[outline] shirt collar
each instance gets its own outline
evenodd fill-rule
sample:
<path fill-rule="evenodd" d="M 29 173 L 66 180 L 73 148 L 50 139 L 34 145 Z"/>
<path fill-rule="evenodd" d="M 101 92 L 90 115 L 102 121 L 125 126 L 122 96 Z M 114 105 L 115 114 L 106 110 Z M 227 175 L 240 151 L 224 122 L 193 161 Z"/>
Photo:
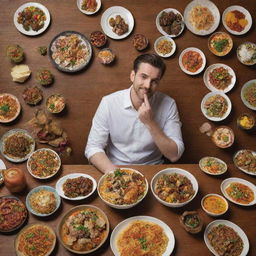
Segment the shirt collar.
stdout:
<path fill-rule="evenodd" d="M 129 89 L 125 90 L 124 94 L 124 98 L 123 105 L 125 109 L 129 108 L 133 108 L 133 105 L 131 101 L 131 91 L 132 85 Z"/>

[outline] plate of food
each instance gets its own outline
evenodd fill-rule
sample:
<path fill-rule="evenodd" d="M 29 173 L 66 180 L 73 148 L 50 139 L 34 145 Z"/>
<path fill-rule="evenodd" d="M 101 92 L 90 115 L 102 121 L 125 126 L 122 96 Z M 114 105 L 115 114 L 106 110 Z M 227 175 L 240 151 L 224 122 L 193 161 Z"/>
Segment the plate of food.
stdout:
<path fill-rule="evenodd" d="M 204 240 L 206 245 L 211 252 L 216 256 L 228 254 L 229 255 L 235 255 L 246 256 L 249 250 L 249 242 L 247 237 L 243 230 L 238 226 L 234 223 L 227 220 L 223 220 L 219 219 L 211 222 L 207 226 L 204 232 Z M 234 241 L 231 243 L 227 243 L 227 241 Z M 218 237 L 218 239 L 215 238 Z"/>
<path fill-rule="evenodd" d="M 199 49 L 194 47 L 190 47 L 185 49 L 181 52 L 181 53 L 179 57 L 179 65 L 183 72 L 190 75 L 196 75 L 203 71 L 204 68 L 206 64 L 206 59 L 204 53 Z"/>
<path fill-rule="evenodd" d="M 30 224 L 25 226 L 18 234 L 15 239 L 15 246 L 16 254 L 17 256 L 32 255 L 41 255 L 48 256 L 51 254 L 55 247 L 56 241 L 56 236 L 54 231 L 53 228 L 43 223 L 32 223 Z"/>
<path fill-rule="evenodd" d="M 133 35 L 132 39 L 132 43 L 135 49 L 139 51 L 142 51 L 147 48 L 147 47 L 149 43 L 148 39 L 145 35 L 137 33 Z"/>
<path fill-rule="evenodd" d="M 233 131 L 230 127 L 226 126 L 218 126 L 213 132 L 211 136 L 211 139 L 216 146 L 222 148 L 227 148 L 232 146 L 234 142 L 235 136 Z"/>
<path fill-rule="evenodd" d="M 115 54 L 112 49 L 108 48 L 103 48 L 105 49 L 101 49 L 98 53 L 97 58 L 100 63 L 104 65 L 108 65 L 114 62 L 115 58 L 116 58 Z"/>
<path fill-rule="evenodd" d="M 187 232 L 192 234 L 196 234 L 200 233 L 204 225 L 202 218 L 200 216 L 197 211 L 186 211 L 179 217 L 179 221 L 181 225 Z"/>
<path fill-rule="evenodd" d="M 208 47 L 211 52 L 217 56 L 224 56 L 228 54 L 232 49 L 233 45 L 233 41 L 230 35 L 224 32 L 215 32 L 209 37 L 208 42 Z"/>
<path fill-rule="evenodd" d="M 204 116 L 208 119 L 212 121 L 221 121 L 228 117 L 231 111 L 232 107 L 231 101 L 227 95 L 221 92 L 211 92 L 207 94 L 206 94 L 202 100 L 201 103 L 201 110 Z"/>
<path fill-rule="evenodd" d="M 113 231 L 111 235 L 110 242 L 111 249 L 115 256 L 123 255 L 124 251 L 126 255 L 133 255 L 135 250 L 138 255 L 145 254 L 145 250 L 149 255 L 156 255 L 169 256 L 173 251 L 175 244 L 175 238 L 173 232 L 169 226 L 165 223 L 159 219 L 149 216 L 135 216 L 126 219 L 118 224 Z"/>
<path fill-rule="evenodd" d="M 242 114 L 238 116 L 237 121 L 237 123 L 238 127 L 242 129 L 242 130 L 249 131 L 253 129 L 254 129 L 256 121 L 254 116 L 252 114 L 248 113 L 242 113 Z"/>
<path fill-rule="evenodd" d="M 156 25 L 159 32 L 163 35 L 169 36 L 172 37 L 176 37 L 180 35 L 183 31 L 185 27 L 183 15 L 177 10 L 172 8 L 167 8 L 158 13 L 157 17 L 156 18 Z"/>
<path fill-rule="evenodd" d="M 145 197 L 148 191 L 148 183 L 144 175 L 138 171 L 130 168 L 120 168 L 105 174 L 101 177 L 98 183 L 97 190 L 100 197 L 106 204 L 114 208 L 121 209 L 127 209 L 133 207 L 141 202 Z M 121 188 L 120 184 L 124 184 Z M 122 188 L 125 187 L 125 189 Z"/>
<path fill-rule="evenodd" d="M 62 112 L 65 107 L 65 100 L 64 96 L 63 96 L 59 94 L 53 94 L 48 97 L 46 101 L 46 107 L 49 112 L 55 114 Z"/>
<path fill-rule="evenodd" d="M 219 24 L 220 20 L 220 15 L 219 11 L 217 7 L 214 3 L 210 1 L 200 0 L 194 0 L 189 3 L 186 7 L 184 11 L 184 20 L 187 27 L 194 34 L 202 36 L 210 34 L 216 30 Z"/>
<path fill-rule="evenodd" d="M 101 19 L 101 25 L 102 29 L 107 36 L 113 39 L 121 39 L 125 38 L 132 32 L 134 25 L 134 19 L 132 13 L 127 9 L 121 6 L 113 6 L 109 8 L 102 14 Z"/>
<path fill-rule="evenodd" d="M 56 212 L 59 207 L 61 203 L 61 201 L 60 197 L 54 188 L 50 186 L 43 185 L 34 188 L 27 194 L 26 199 L 26 206 L 30 213 L 40 217 L 43 217 L 51 215 L 55 212 Z"/>
<path fill-rule="evenodd" d="M 46 30 L 50 23 L 51 18 L 48 9 L 43 5 L 39 3 L 33 2 L 29 2 L 20 6 L 16 11 L 14 15 L 14 23 L 17 29 L 22 33 L 29 36 L 34 36 L 38 35 L 42 33 Z"/>
<path fill-rule="evenodd" d="M 18 129 L 13 129 L 6 132 L 2 137 L 0 141 L 0 150 L 3 156 L 8 160 L 12 162 L 16 162 L 17 163 L 25 161 L 29 158 L 30 154 L 34 151 L 35 147 L 35 141 L 32 137 L 26 130 L 16 128 Z"/>
<path fill-rule="evenodd" d="M 236 152 L 233 157 L 234 165 L 235 163 L 236 167 L 245 173 L 249 174 L 250 175 L 256 175 L 256 152 L 251 150 L 245 149 L 243 149 Z"/>
<path fill-rule="evenodd" d="M 52 62 L 58 70 L 65 72 L 69 72 L 70 73 L 79 71 L 85 68 L 89 63 L 92 56 L 92 48 L 90 43 L 88 39 L 82 34 L 78 32 L 74 31 L 64 31 L 53 38 L 50 44 L 49 49 L 49 56 Z"/>
<path fill-rule="evenodd" d="M 222 22 L 226 30 L 232 34 L 237 35 L 241 35 L 247 33 L 250 29 L 252 25 L 252 19 L 251 15 L 248 10 L 241 6 L 235 5 L 234 5 L 225 9 L 222 15 Z"/>
<path fill-rule="evenodd" d="M 185 170 L 178 168 L 167 168 L 162 170 L 155 174 L 151 181 L 151 189 L 155 197 L 158 201 L 166 206 L 171 207 L 181 207 L 187 204 L 192 201 L 195 197 L 198 191 L 198 183 L 196 179 L 192 174 Z M 183 185 L 177 185 L 182 184 Z"/>
<path fill-rule="evenodd" d="M 22 96 L 26 104 L 27 103 L 29 105 L 36 105 L 40 103 L 43 99 L 43 93 L 41 89 L 36 86 L 32 87 L 29 87 L 25 88 L 22 94 Z"/>
<path fill-rule="evenodd" d="M 250 66 L 256 64 L 256 44 L 251 42 L 245 42 L 238 46 L 237 51 L 237 57 L 238 59 L 242 64 Z"/>
<path fill-rule="evenodd" d="M 216 63 L 218 64 L 213 64 L 211 65 L 205 70 L 203 78 L 205 84 L 208 89 L 214 92 L 221 92 L 226 93 L 230 91 L 234 86 L 236 82 L 236 77 L 235 73 L 233 69 L 227 65 L 220 63 Z"/>
<path fill-rule="evenodd" d="M 208 156 L 201 158 L 199 162 L 199 166 L 202 171 L 208 174 L 213 175 L 219 175 L 224 174 L 227 170 L 227 165 L 225 162 L 218 158 L 214 157 L 213 157 Z"/>
<path fill-rule="evenodd" d="M 99 31 L 93 31 L 90 35 L 90 41 L 92 45 L 98 48 L 103 47 L 107 42 L 107 37 L 103 32 Z"/>
<path fill-rule="evenodd" d="M 65 199 L 72 200 L 81 200 L 87 198 L 91 195 L 93 194 L 97 187 L 97 183 L 95 179 L 89 175 L 84 173 L 73 173 L 65 176 L 59 179 L 56 184 L 56 190 L 61 197 Z"/>
<path fill-rule="evenodd" d="M 13 95 L 8 93 L 3 93 L 1 94 L 0 95 L 0 123 L 7 123 L 11 122 L 17 118 L 20 113 L 21 109 L 21 106 L 19 101 L 16 96 Z"/>
<path fill-rule="evenodd" d="M 61 160 L 59 156 L 54 150 L 47 148 L 40 148 L 31 154 L 27 162 L 27 168 L 29 172 L 34 178 L 41 179 L 46 179 L 50 178 L 56 174 L 59 170 L 61 166 Z"/>
<path fill-rule="evenodd" d="M 100 248 L 105 242 L 107 238 L 109 233 L 110 227 L 108 219 L 106 215 L 102 210 L 95 206 L 91 205 L 80 205 L 72 208 L 63 215 L 58 225 L 57 230 L 58 236 L 61 243 L 65 248 L 73 253 L 80 254 L 88 254 L 93 252 Z"/>
<path fill-rule="evenodd" d="M 101 6 L 101 0 L 77 0 L 77 6 L 79 10 L 83 13 L 87 15 L 91 15 L 94 14 L 98 12 Z"/>
<path fill-rule="evenodd" d="M 156 53 L 160 56 L 165 58 L 169 57 L 173 55 L 176 49 L 176 45 L 174 40 L 169 36 L 162 36 L 158 38 L 157 38 L 154 44 L 154 49 Z"/>
<path fill-rule="evenodd" d="M 14 231 L 21 227 L 23 225 L 27 218 L 28 214 L 26 207 L 22 201 L 18 198 L 14 196 L 10 195 L 6 196 L 1 196 L 0 199 L 0 214 L 1 218 L 0 225 L 0 232 L 5 233 Z"/>
<path fill-rule="evenodd" d="M 256 110 L 256 79 L 254 79 L 249 81 L 244 84 L 241 90 L 241 98 L 245 106 L 249 108 L 249 109 Z"/>
<path fill-rule="evenodd" d="M 224 180 L 221 184 L 221 190 L 224 196 L 230 201 L 236 204 L 243 206 L 251 206 L 256 204 L 256 186 L 250 182 L 246 180 L 239 178 L 238 178 L 232 177 L 234 178 L 229 178 Z"/>

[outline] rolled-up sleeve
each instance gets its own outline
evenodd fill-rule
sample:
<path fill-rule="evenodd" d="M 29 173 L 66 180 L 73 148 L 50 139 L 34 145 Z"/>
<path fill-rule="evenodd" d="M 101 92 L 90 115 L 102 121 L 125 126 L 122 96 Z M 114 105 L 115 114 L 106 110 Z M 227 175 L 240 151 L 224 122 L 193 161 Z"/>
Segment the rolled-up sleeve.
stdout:
<path fill-rule="evenodd" d="M 92 121 L 92 126 L 88 137 L 87 144 L 85 148 L 85 155 L 89 161 L 91 156 L 92 156 L 96 153 L 100 152 L 104 152 L 104 148 L 106 147 L 109 136 L 108 114 L 108 106 L 107 106 L 105 98 L 103 97 L 100 103 Z"/>

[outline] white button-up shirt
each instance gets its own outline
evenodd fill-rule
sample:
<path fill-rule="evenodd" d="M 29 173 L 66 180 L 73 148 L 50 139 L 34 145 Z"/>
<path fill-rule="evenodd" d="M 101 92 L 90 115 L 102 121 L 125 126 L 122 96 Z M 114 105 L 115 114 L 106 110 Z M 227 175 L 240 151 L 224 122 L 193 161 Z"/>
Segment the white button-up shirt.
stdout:
<path fill-rule="evenodd" d="M 85 150 L 85 155 L 88 159 L 96 153 L 99 152 L 105 152 L 113 164 L 119 165 L 136 164 L 158 164 L 163 163 L 163 158 L 162 154 L 156 145 L 149 131 L 143 123 L 139 120 L 138 114 L 131 101 L 131 87 L 128 89 L 122 90 L 103 97 L 101 102 L 95 114 Z M 181 156 L 184 150 L 184 145 L 181 132 L 181 124 L 176 104 L 172 98 L 160 92 L 155 92 L 149 100 L 152 110 L 154 114 L 154 118 L 165 134 L 177 144 L 179 157 Z"/>

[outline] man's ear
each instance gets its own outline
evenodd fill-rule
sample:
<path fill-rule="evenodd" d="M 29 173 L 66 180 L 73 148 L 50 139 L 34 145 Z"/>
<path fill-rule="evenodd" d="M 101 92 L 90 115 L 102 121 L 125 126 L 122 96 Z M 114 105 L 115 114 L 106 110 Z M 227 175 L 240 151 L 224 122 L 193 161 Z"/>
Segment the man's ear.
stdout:
<path fill-rule="evenodd" d="M 132 83 L 133 83 L 135 75 L 135 71 L 133 69 L 130 74 L 130 79 Z"/>

